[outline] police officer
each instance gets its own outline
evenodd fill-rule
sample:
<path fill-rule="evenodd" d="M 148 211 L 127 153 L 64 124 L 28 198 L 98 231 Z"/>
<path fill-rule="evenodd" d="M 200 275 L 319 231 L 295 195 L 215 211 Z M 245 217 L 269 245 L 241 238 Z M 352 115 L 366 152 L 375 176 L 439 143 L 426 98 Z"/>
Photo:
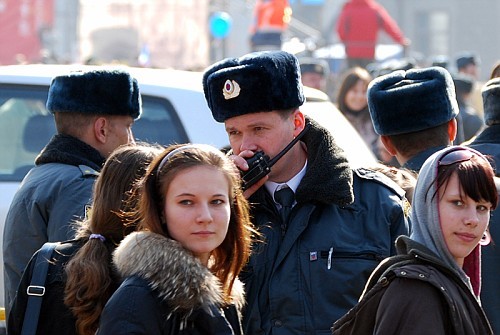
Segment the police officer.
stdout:
<path fill-rule="evenodd" d="M 233 154 L 232 159 L 241 170 L 248 171 L 246 159 L 261 151 L 273 158 L 308 126 L 302 138 L 271 168 L 270 173 L 244 192 L 253 205 L 252 216 L 262 236 L 262 243 L 256 243 L 250 262 L 241 277 L 245 283 L 247 303 L 243 316 L 244 332 L 248 334 L 299 334 L 328 333 L 332 322 L 356 304 L 370 273 L 382 259 L 394 253 L 394 240 L 399 235 L 408 233 L 408 224 L 404 211 L 404 192 L 385 176 L 369 170 L 351 168 L 341 148 L 337 146 L 331 134 L 317 123 L 303 114 L 300 109 L 304 99 L 297 57 L 283 51 L 253 53 L 237 58 L 229 58 L 214 64 L 205 71 L 203 81 L 205 96 L 214 119 L 225 124 Z"/>
<path fill-rule="evenodd" d="M 134 141 L 131 127 L 141 112 L 141 99 L 137 81 L 124 71 L 103 69 L 84 72 L 75 72 L 55 77 L 52 81 L 48 92 L 47 108 L 54 116 L 57 133 L 44 148 L 35 160 L 35 166 L 24 179 L 12 202 L 6 217 L 3 239 L 5 298 L 5 306 L 8 308 L 15 295 L 22 273 L 32 254 L 48 241 L 61 241 L 73 238 L 74 232 L 71 226 L 71 222 L 85 217 L 91 198 L 93 183 L 106 158 L 118 146 Z"/>
<path fill-rule="evenodd" d="M 422 69 L 399 70 L 379 77 L 373 80 L 368 87 L 368 100 L 369 110 L 375 130 L 381 137 L 381 141 L 389 153 L 397 158 L 402 167 L 418 172 L 426 159 L 439 150 L 451 144 L 455 139 L 457 132 L 457 123 L 456 118 L 459 111 L 452 78 L 448 71 L 440 67 L 431 67 Z"/>

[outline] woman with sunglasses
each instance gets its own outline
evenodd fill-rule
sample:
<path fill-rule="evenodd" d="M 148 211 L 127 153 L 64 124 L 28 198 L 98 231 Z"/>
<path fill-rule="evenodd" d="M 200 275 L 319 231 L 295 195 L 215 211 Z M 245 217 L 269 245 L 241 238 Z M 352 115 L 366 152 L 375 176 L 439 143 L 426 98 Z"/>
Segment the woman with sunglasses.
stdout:
<path fill-rule="evenodd" d="M 396 241 L 398 255 L 384 260 L 373 273 L 358 304 L 332 326 L 332 334 L 481 334 L 494 334 L 479 303 L 480 277 L 480 245 L 485 242 L 491 211 L 496 208 L 498 198 L 493 169 L 486 158 L 475 150 L 458 146 L 454 146 L 440 150 L 427 159 L 420 171 L 414 193 L 411 213 L 412 231 L 410 237 L 400 236 Z"/>
<path fill-rule="evenodd" d="M 138 231 L 124 239 L 113 255 L 113 262 L 124 281 L 107 303 L 102 314 L 98 334 L 221 334 L 241 335 L 240 310 L 244 303 L 243 288 L 237 277 L 250 254 L 251 236 L 254 231 L 250 222 L 248 204 L 242 193 L 240 174 L 232 162 L 219 149 L 206 145 L 175 145 L 168 148 L 151 163 L 138 191 L 138 207 L 130 216 L 139 218 Z"/>

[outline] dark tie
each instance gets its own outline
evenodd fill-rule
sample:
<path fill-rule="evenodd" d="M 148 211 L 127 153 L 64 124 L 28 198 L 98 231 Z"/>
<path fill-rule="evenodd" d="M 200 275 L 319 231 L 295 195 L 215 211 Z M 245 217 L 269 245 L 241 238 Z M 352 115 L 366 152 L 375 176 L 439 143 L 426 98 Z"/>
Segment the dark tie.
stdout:
<path fill-rule="evenodd" d="M 275 201 L 281 205 L 280 213 L 282 221 L 282 234 L 285 234 L 287 225 L 294 201 L 294 191 L 287 186 L 279 190 L 275 191 L 274 196 Z"/>

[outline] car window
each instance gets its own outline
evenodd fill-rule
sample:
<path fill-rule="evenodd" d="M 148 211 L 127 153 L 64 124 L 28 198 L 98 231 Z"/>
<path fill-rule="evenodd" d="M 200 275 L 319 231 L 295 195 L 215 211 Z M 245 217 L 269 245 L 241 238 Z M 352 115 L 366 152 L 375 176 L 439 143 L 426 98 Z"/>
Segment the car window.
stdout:
<path fill-rule="evenodd" d="M 0 85 L 0 153 L 2 158 L 0 162 L 0 181 L 21 181 L 29 170 L 34 166 L 35 158 L 56 132 L 53 116 L 45 107 L 49 87 L 40 86 L 14 85 Z M 143 113 L 140 119 L 134 123 L 132 130 L 137 140 L 166 145 L 174 143 L 183 143 L 188 142 L 188 136 L 173 106 L 167 99 L 150 96 L 143 96 Z"/>
<path fill-rule="evenodd" d="M 46 110 L 45 103 L 47 96 L 47 89 L 42 87 L 32 86 L 0 86 L 0 151 L 2 159 L 0 161 L 0 181 L 18 181 L 22 179 L 27 172 L 33 165 L 35 158 L 46 143 L 55 132 L 55 128 L 52 115 Z"/>
<path fill-rule="evenodd" d="M 143 112 L 140 119 L 135 122 L 132 128 L 133 133 L 136 140 L 165 145 L 176 143 L 184 143 L 189 141 L 186 132 L 183 127 L 181 122 L 177 115 L 173 106 L 168 100 L 151 96 L 142 95 L 142 100 Z"/>

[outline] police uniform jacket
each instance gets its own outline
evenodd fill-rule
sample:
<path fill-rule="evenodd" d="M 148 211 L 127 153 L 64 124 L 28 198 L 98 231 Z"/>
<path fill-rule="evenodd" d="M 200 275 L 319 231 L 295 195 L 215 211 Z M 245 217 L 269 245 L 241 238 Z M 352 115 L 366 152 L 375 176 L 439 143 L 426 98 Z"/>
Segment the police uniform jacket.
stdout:
<path fill-rule="evenodd" d="M 492 213 L 489 226 L 492 242 L 486 246 L 482 246 L 482 253 L 481 257 L 482 261 L 482 282 L 481 297 L 482 305 L 491 323 L 493 329 L 495 333 L 500 333 L 500 287 L 498 281 L 500 277 L 500 251 L 499 247 L 500 237 L 500 212 L 497 210 Z M 496 175 L 500 177 L 500 124 L 494 124 L 485 128 L 469 146 L 486 155 L 490 155 L 494 162 L 494 167 L 496 170 Z"/>
<path fill-rule="evenodd" d="M 164 236 L 150 232 L 136 232 L 127 236 L 116 250 L 113 259 L 119 274 L 125 279 L 109 300 L 102 313 L 98 335 L 139 334 L 151 335 L 160 334 L 200 334 L 241 335 L 240 310 L 244 301 L 242 284 L 237 280 L 233 286 L 231 303 L 223 302 L 221 294 L 220 281 L 189 252 L 182 247 L 178 242 Z"/>
<path fill-rule="evenodd" d="M 352 170 L 328 131 L 308 120 L 313 125 L 302 139 L 308 151 L 307 170 L 297 189 L 296 196 L 297 203 L 293 208 L 285 232 L 282 231 L 280 218 L 272 197 L 265 188 L 259 189 L 250 199 L 255 224 L 262 234 L 262 242 L 256 244 L 248 266 L 240 277 L 245 283 L 247 302 L 244 312 L 244 334 L 328 334 L 333 322 L 355 305 L 371 272 L 382 259 L 394 253 L 394 242 L 397 236 L 408 233 L 408 223 L 404 209 L 404 192 L 385 176 L 366 169 Z"/>
<path fill-rule="evenodd" d="M 74 238 L 74 230 L 71 226 L 72 222 L 85 217 L 86 209 L 91 201 L 93 184 L 105 160 L 96 149 L 71 136 L 59 134 L 53 137 L 35 161 L 36 166 L 32 169 L 24 179 L 11 204 L 6 219 L 3 240 L 4 273 L 6 306 L 8 307 L 14 296 L 23 271 L 32 256 L 46 241 L 65 241 Z"/>
<path fill-rule="evenodd" d="M 332 334 L 336 335 L 401 334 L 435 334 L 464 335 L 493 334 L 486 317 L 474 294 L 453 269 L 448 266 L 434 253 L 423 245 L 404 236 L 397 239 L 398 255 L 410 255 L 406 259 L 384 270 L 379 278 L 369 278 L 377 283 L 371 290 L 364 294 L 359 304 L 332 326 Z M 380 273 L 378 268 L 374 273 Z M 385 266 L 385 261 L 380 267 Z"/>

